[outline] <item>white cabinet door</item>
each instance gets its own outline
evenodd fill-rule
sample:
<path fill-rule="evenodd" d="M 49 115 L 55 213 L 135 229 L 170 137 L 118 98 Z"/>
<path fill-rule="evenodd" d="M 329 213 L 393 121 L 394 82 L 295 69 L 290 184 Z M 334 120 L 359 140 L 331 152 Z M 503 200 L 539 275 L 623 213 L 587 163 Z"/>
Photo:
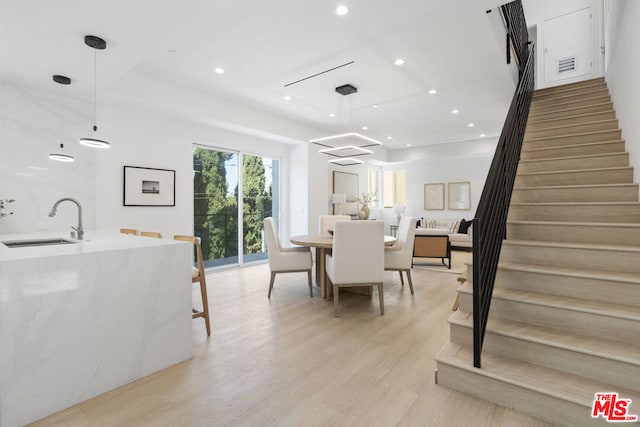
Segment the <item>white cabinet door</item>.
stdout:
<path fill-rule="evenodd" d="M 544 51 L 544 80 L 546 84 L 563 80 L 572 79 L 584 75 L 591 74 L 593 65 L 592 43 L 591 8 L 586 8 L 571 13 L 550 19 L 544 21 L 543 47 Z"/>

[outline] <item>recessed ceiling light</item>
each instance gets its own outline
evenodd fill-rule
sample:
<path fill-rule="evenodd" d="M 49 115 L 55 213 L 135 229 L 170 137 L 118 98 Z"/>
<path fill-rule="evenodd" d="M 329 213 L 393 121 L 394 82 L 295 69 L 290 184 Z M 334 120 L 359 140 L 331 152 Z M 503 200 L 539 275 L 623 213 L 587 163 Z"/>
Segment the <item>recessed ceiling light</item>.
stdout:
<path fill-rule="evenodd" d="M 404 64 L 406 62 L 401 58 L 397 58 L 394 62 L 395 65 L 399 66 Z"/>
<path fill-rule="evenodd" d="M 371 107 L 375 108 L 379 108 L 379 105 L 377 104 L 375 104 Z"/>
<path fill-rule="evenodd" d="M 406 144 L 406 147 L 411 147 L 411 144 Z"/>
<path fill-rule="evenodd" d="M 387 140 L 391 140 L 394 138 L 391 136 L 387 136 L 386 138 Z"/>
<path fill-rule="evenodd" d="M 466 126 L 470 127 L 474 127 L 476 125 L 474 123 L 470 123 Z"/>
<path fill-rule="evenodd" d="M 349 10 L 345 5 L 340 5 L 336 8 L 335 12 L 337 15 L 342 16 L 348 14 Z"/>
<path fill-rule="evenodd" d="M 362 129 L 363 130 L 368 130 L 368 127 L 367 126 L 363 126 Z"/>
<path fill-rule="evenodd" d="M 291 97 L 289 95 L 285 95 L 284 97 L 283 95 L 283 99 L 289 101 L 287 100 L 291 100 Z"/>
<path fill-rule="evenodd" d="M 214 71 L 216 72 L 214 73 L 220 74 L 224 74 L 225 70 L 224 69 L 220 67 L 216 67 Z"/>
<path fill-rule="evenodd" d="M 335 113 L 331 113 L 330 112 L 329 117 L 335 117 Z"/>
<path fill-rule="evenodd" d="M 432 89 L 427 92 L 431 95 L 435 95 L 437 92 L 437 90 L 436 89 Z"/>
<path fill-rule="evenodd" d="M 459 112 L 459 110 L 458 109 L 454 109 L 450 112 L 453 114 L 458 114 Z"/>
<path fill-rule="evenodd" d="M 486 134 L 482 133 L 483 134 L 480 134 L 481 139 L 482 138 L 486 137 Z"/>

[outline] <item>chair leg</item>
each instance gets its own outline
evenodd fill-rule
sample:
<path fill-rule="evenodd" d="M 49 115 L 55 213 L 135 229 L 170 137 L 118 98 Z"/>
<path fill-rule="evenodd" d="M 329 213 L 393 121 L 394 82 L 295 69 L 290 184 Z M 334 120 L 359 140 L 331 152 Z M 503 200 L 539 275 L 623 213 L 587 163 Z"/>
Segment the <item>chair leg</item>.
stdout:
<path fill-rule="evenodd" d="M 406 272 L 410 289 L 412 295 L 414 295 L 414 290 L 412 282 L 411 274 L 411 270 L 409 269 L 407 269 Z"/>
<path fill-rule="evenodd" d="M 211 336 L 210 325 L 209 311 L 208 302 L 208 298 L 206 286 L 206 282 L 204 277 L 200 277 L 200 285 L 201 293 L 203 308 L 203 317 L 204 317 L 207 334 L 207 336 Z"/>
<path fill-rule="evenodd" d="M 334 283 L 332 287 L 333 289 L 334 309 L 334 317 L 339 317 L 339 293 L 338 286 Z"/>
<path fill-rule="evenodd" d="M 307 272 L 308 276 L 308 280 L 310 295 L 310 297 L 313 297 L 313 293 L 312 278 L 312 273 L 310 268 Z"/>
<path fill-rule="evenodd" d="M 378 286 L 379 300 L 380 310 L 380 314 L 383 315 L 384 315 L 384 304 L 383 287 L 383 283 L 380 283 L 376 286 Z"/>
<path fill-rule="evenodd" d="M 401 281 L 401 285 L 404 286 L 404 281 L 403 277 L 402 270 L 399 270 L 400 279 Z"/>
<path fill-rule="evenodd" d="M 276 273 L 272 271 L 271 274 L 269 289 L 268 294 L 268 298 L 270 299 L 271 292 L 273 288 L 275 277 Z"/>

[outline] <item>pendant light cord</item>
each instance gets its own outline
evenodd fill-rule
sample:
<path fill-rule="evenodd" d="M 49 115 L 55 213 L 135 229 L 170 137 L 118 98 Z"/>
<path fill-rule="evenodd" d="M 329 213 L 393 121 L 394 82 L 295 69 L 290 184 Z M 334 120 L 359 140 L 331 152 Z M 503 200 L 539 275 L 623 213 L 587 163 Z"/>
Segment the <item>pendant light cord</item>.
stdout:
<path fill-rule="evenodd" d="M 94 131 L 97 131 L 97 49 L 94 48 Z"/>
<path fill-rule="evenodd" d="M 60 99 L 61 97 L 60 106 L 61 110 L 60 115 L 60 125 L 61 143 L 60 141 L 61 148 L 63 148 L 64 136 L 63 124 L 64 122 L 64 103 L 63 90 L 63 86 L 61 83 L 60 88 Z"/>

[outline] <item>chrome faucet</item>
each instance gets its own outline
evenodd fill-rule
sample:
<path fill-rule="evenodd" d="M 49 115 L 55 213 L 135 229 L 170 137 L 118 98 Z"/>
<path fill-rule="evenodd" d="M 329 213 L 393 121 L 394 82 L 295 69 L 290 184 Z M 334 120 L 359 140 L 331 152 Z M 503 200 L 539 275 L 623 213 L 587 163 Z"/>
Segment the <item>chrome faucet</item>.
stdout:
<path fill-rule="evenodd" d="M 54 217 L 56 213 L 57 208 L 60 203 L 64 201 L 68 201 L 72 202 L 76 204 L 78 208 L 78 227 L 71 227 L 77 234 L 77 239 L 82 241 L 84 233 L 82 222 L 82 208 L 80 204 L 76 199 L 72 198 L 62 198 L 55 203 L 50 212 L 48 217 Z M 73 237 L 73 232 L 72 235 Z"/>

